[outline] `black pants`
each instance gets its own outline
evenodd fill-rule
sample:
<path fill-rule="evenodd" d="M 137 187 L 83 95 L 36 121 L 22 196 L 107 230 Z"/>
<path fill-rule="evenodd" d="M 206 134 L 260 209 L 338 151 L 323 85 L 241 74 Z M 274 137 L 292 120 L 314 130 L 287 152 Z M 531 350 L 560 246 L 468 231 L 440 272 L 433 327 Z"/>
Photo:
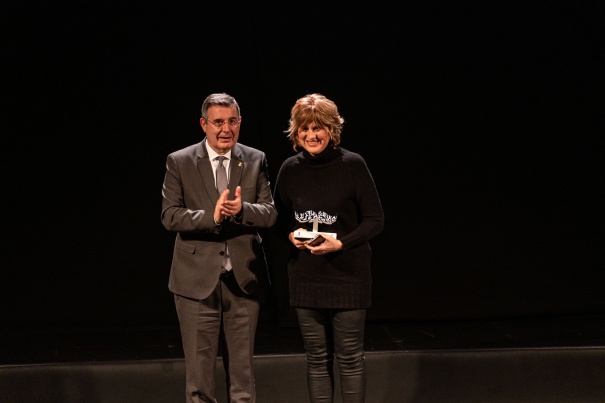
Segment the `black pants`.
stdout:
<path fill-rule="evenodd" d="M 339 365 L 342 399 L 343 403 L 363 403 L 365 399 L 365 388 L 366 382 L 363 344 L 365 321 L 365 309 L 358 310 L 303 308 L 296 308 L 307 357 L 307 380 L 311 403 L 332 403 L 334 391 L 333 361 L 335 355 Z"/>

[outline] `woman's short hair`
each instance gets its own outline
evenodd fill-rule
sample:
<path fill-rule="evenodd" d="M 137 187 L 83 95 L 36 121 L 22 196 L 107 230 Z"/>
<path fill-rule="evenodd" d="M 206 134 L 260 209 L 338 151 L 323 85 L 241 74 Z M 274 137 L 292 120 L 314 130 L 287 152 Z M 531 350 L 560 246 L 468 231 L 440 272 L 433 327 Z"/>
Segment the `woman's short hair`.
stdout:
<path fill-rule="evenodd" d="M 344 120 L 339 114 L 336 104 L 324 96 L 319 94 L 310 94 L 298 100 L 292 109 L 289 123 L 289 127 L 286 132 L 293 143 L 293 147 L 296 152 L 298 144 L 298 132 L 302 127 L 311 123 L 315 123 L 318 127 L 328 131 L 330 139 L 329 144 L 336 147 L 340 142 L 342 127 Z"/>

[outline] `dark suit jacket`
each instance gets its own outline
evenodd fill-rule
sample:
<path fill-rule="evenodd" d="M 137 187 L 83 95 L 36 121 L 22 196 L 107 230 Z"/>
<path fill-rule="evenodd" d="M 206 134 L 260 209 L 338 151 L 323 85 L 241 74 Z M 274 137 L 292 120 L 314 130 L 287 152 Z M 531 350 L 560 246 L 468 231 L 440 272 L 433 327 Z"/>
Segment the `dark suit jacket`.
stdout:
<path fill-rule="evenodd" d="M 246 293 L 255 293 L 269 283 L 265 257 L 261 245 L 261 240 L 256 228 L 273 226 L 277 216 L 269 185 L 265 153 L 238 143 L 232 148 L 229 182 L 229 199 L 233 198 L 237 186 L 241 186 L 241 194 L 243 213 L 239 224 L 232 218 L 226 219 L 218 228 L 214 222 L 214 211 L 219 195 L 215 185 L 211 163 L 208 156 L 205 139 L 199 143 L 170 154 L 167 159 L 167 170 L 163 187 L 162 222 L 166 229 L 177 232 L 169 283 L 169 288 L 172 292 L 189 298 L 202 299 L 210 295 L 219 280 L 222 263 L 222 253 L 227 242 L 234 274 L 241 289 Z"/>

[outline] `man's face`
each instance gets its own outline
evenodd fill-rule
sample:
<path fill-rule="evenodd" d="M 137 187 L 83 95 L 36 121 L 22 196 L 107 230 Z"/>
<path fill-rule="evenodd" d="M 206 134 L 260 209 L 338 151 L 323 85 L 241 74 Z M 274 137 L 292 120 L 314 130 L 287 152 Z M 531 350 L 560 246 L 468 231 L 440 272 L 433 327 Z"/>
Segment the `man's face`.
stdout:
<path fill-rule="evenodd" d="M 208 120 L 200 119 L 201 126 L 206 134 L 207 142 L 210 147 L 220 155 L 223 155 L 230 151 L 237 142 L 239 137 L 240 123 L 240 119 L 236 106 L 227 107 L 218 105 L 213 105 L 208 108 Z M 214 123 L 223 123 L 219 127 Z M 238 122 L 235 126 L 229 123 Z"/>

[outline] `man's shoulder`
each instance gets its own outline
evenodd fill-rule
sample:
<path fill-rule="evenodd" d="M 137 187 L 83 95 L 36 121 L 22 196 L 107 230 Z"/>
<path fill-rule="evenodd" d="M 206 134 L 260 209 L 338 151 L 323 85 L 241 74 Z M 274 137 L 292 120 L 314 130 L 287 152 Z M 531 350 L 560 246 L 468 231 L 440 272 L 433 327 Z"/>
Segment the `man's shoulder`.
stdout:
<path fill-rule="evenodd" d="M 201 152 L 205 151 L 203 145 L 203 141 L 189 146 L 171 153 L 169 156 L 175 158 L 175 159 L 190 158 L 200 154 Z"/>
<path fill-rule="evenodd" d="M 232 150 L 232 156 L 240 157 L 243 156 L 249 159 L 261 159 L 265 157 L 265 153 L 261 151 L 252 147 L 250 147 L 240 143 L 236 143 Z"/>
<path fill-rule="evenodd" d="M 189 146 L 171 153 L 169 156 L 177 160 L 189 159 L 191 158 L 196 159 L 207 154 L 204 141 Z M 265 158 L 265 154 L 260 150 L 238 143 L 233 147 L 231 155 L 240 158 L 249 159 L 247 160 L 261 159 Z"/>

